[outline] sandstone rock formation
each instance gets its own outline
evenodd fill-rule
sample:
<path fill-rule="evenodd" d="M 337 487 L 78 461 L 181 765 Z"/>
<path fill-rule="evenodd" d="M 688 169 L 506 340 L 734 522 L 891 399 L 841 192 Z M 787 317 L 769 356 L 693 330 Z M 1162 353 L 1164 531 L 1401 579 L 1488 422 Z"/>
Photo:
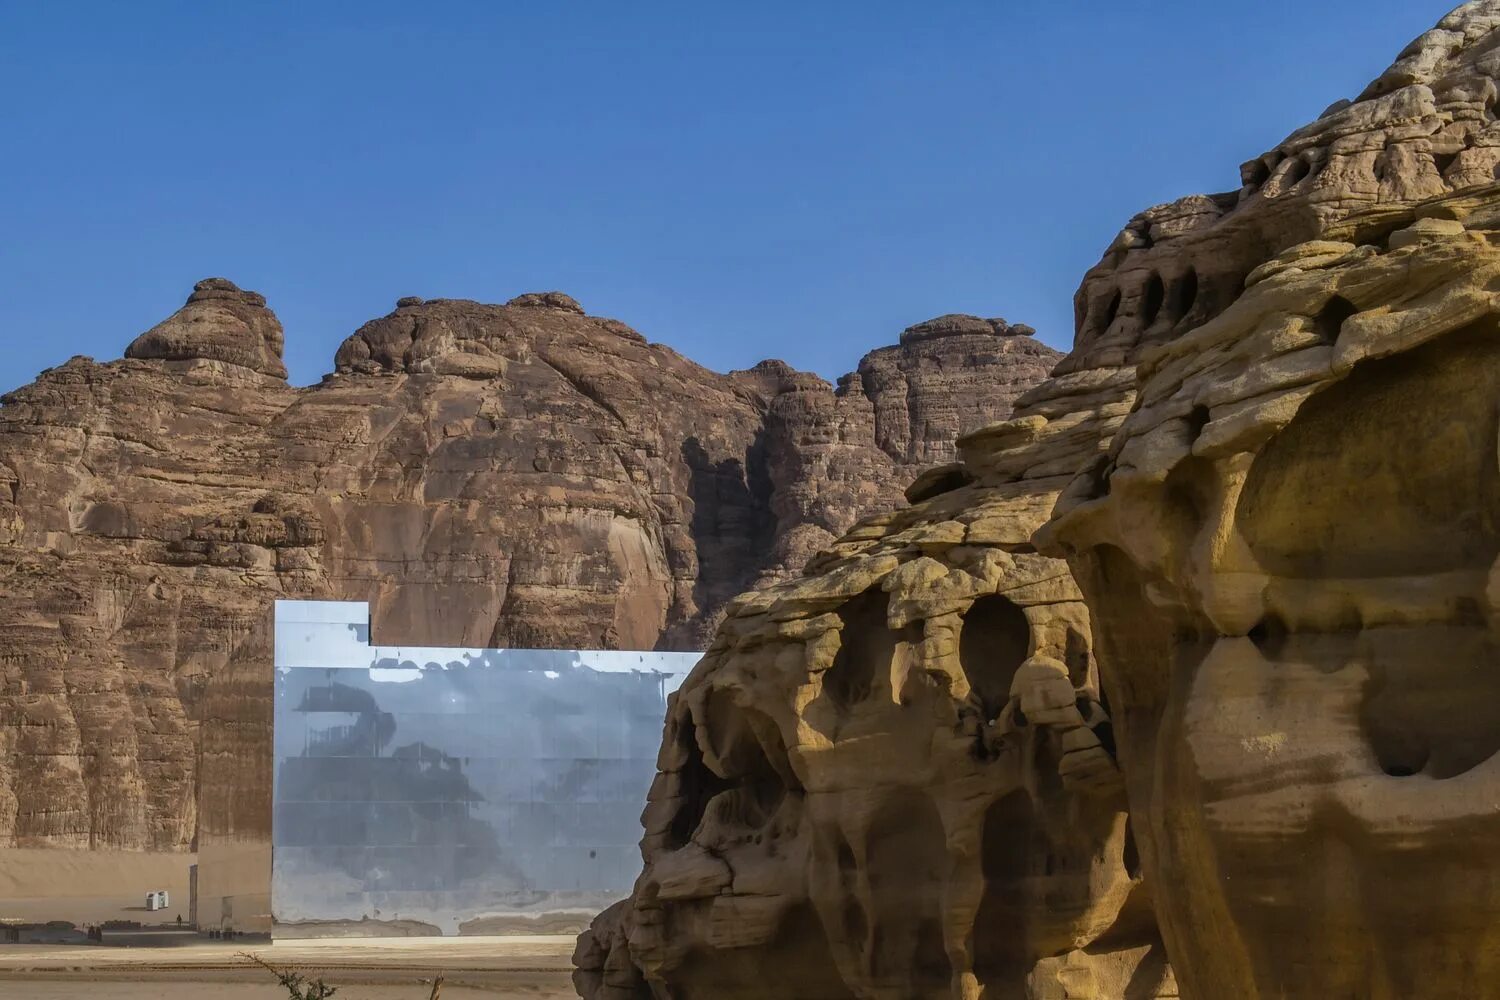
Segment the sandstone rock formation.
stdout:
<path fill-rule="evenodd" d="M 1452 997 L 1493 991 L 1492 776 L 1500 732 L 1486 670 L 1495 657 L 1500 352 L 1500 142 L 1495 141 L 1500 2 L 1463 5 L 1418 40 L 1355 102 L 1343 102 L 1243 169 L 1241 190 L 1154 207 L 1129 223 L 1079 289 L 1075 347 L 1050 380 L 1021 397 L 1014 418 L 961 439 L 959 459 L 914 483 L 911 508 L 861 524 L 808 564 L 805 577 L 737 600 L 710 651 L 673 706 L 645 826 L 645 868 L 631 900 L 605 913 L 578 943 L 576 986 L 590 1000 L 667 996 L 1134 998 L 1183 997 Z"/>
<path fill-rule="evenodd" d="M 1500 306 L 1494 246 L 1500 225 L 1495 106 L 1500 67 L 1500 3 L 1466 3 L 1415 42 L 1355 103 L 1336 108 L 1245 171 L 1251 183 L 1270 173 L 1226 218 L 1202 221 L 1149 248 L 1124 249 L 1091 276 L 1095 293 L 1112 286 L 1137 312 L 1154 274 L 1186 274 L 1228 259 L 1247 272 L 1233 306 L 1142 351 L 1137 404 L 1106 455 L 1071 487 L 1042 541 L 1068 559 L 1089 598 L 1147 876 L 1154 879 L 1162 931 L 1186 995 L 1224 997 L 1451 997 L 1493 992 L 1495 895 L 1489 891 L 1495 756 L 1500 736 L 1488 672 L 1495 659 L 1496 388 L 1500 375 Z M 1249 245 L 1252 231 L 1263 247 L 1255 256 L 1225 248 Z"/>
<path fill-rule="evenodd" d="M 1290 248 L 1253 272 L 1240 299 L 1212 322 L 1143 357 L 1139 403 L 1116 435 L 1106 466 L 1077 481 L 1048 533 L 1061 541 L 1094 611 L 1146 871 L 1156 874 L 1158 914 L 1187 995 L 1223 997 L 1435 997 L 1484 995 L 1500 971 L 1500 955 L 1489 939 L 1500 905 L 1482 871 L 1500 827 L 1494 817 L 1500 726 L 1495 604 L 1500 573 L 1500 501 L 1496 401 L 1500 393 L 1500 190 L 1420 204 L 1414 222 L 1374 244 L 1327 239 Z M 1371 238 L 1362 218 L 1347 231 Z"/>
<path fill-rule="evenodd" d="M 1118 996 L 1174 996 L 1128 827 L 1109 721 L 1089 649 L 1087 612 L 1063 563 L 1035 554 L 1028 542 L 1066 476 L 1019 484 L 985 473 L 983 479 L 861 525 L 809 567 L 809 576 L 738 598 L 704 661 L 675 698 L 644 823 L 647 866 L 632 900 L 605 914 L 579 945 L 579 993 L 600 1000 L 647 997 L 654 981 L 679 997 L 777 997 Z M 997 442 L 990 436 L 964 440 L 965 469 L 978 469 Z"/>
<path fill-rule="evenodd" d="M 1336 102 L 1319 118 L 1240 168 L 1242 186 L 1224 194 L 1191 196 L 1140 213 L 1120 232 L 1099 264 L 1088 272 L 1075 299 L 1076 345 L 1062 372 L 1100 361 L 1120 363 L 1144 347 L 1167 342 L 1211 319 L 1238 297 L 1250 272 L 1287 247 L 1320 238 L 1329 226 L 1360 212 L 1364 229 L 1376 233 L 1392 228 L 1388 215 L 1422 200 L 1493 183 L 1500 163 L 1500 123 L 1496 116 L 1500 54 L 1496 49 L 1500 4 L 1482 0 L 1461 6 L 1405 48 L 1396 61 L 1355 100 Z"/>
<path fill-rule="evenodd" d="M 176 314 L 136 339 L 119 362 L 75 358 L 7 396 L 0 408 L 0 657 L 0 845 L 183 850 L 201 833 L 264 836 L 269 826 L 270 678 L 264 621 L 277 596 L 371 600 L 381 643 L 698 649 L 730 598 L 758 580 L 782 578 L 861 514 L 890 508 L 922 460 L 951 454 L 951 437 L 1000 413 L 1055 362 L 1055 352 L 997 321 L 949 321 L 942 336 L 870 355 L 884 389 L 850 375 L 841 390 L 775 362 L 729 376 L 712 373 L 556 292 L 521 296 L 505 306 L 410 298 L 353 334 L 338 351 L 335 373 L 308 389 L 286 384 L 280 324 L 261 296 L 209 278 Z M 972 366 L 990 369 L 979 393 Z"/>
<path fill-rule="evenodd" d="M 867 519 L 811 560 L 802 576 L 736 599 L 706 656 L 675 697 L 644 822 L 646 867 L 632 899 L 608 911 L 580 938 L 575 983 L 585 998 L 777 996 L 810 1000 L 835 997 L 1175 997 L 1127 818 L 1107 704 L 1092 655 L 1088 612 L 1064 562 L 1038 554 L 1030 541 L 1074 471 L 1090 463 L 1129 410 L 1129 370 L 1093 364 L 1021 395 L 1015 418 L 959 438 L 958 460 L 925 473 L 909 488 L 910 508 Z"/>
<path fill-rule="evenodd" d="M 267 309 L 264 297 L 257 293 L 244 291 L 224 278 L 211 278 L 198 282 L 184 307 L 136 339 L 125 351 L 126 358 L 148 360 L 186 361 L 207 360 L 225 362 L 263 374 L 286 378 L 287 371 L 282 361 L 283 330 L 275 315 Z"/>

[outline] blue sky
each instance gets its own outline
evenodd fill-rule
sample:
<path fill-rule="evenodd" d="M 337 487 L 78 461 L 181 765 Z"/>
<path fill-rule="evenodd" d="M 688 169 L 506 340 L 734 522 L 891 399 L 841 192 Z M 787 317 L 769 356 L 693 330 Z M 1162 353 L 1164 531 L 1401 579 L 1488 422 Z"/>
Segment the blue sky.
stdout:
<path fill-rule="evenodd" d="M 0 0 L 0 91 L 7 99 L 0 149 L 0 291 L 5 329 L 0 388 L 9 389 L 74 354 L 118 358 L 129 340 L 179 306 L 197 278 L 220 274 L 266 294 L 285 325 L 293 381 L 317 381 L 343 337 L 408 294 L 502 301 L 523 291 L 558 289 L 717 370 L 773 356 L 832 377 L 912 323 L 945 312 L 972 312 L 1030 323 L 1059 348 L 1071 342 L 1071 297 L 1078 280 L 1132 213 L 1184 194 L 1237 188 L 1239 166 L 1340 97 L 1351 97 L 1453 4 L 1407 0 L 1046 2 L 594 3 L 34 3 Z"/>

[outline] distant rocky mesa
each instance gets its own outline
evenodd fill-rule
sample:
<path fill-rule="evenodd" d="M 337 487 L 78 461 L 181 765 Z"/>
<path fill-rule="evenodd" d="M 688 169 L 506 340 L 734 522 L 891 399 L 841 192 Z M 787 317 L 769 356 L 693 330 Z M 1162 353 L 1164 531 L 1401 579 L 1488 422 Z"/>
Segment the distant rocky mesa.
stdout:
<path fill-rule="evenodd" d="M 784 578 L 861 516 L 893 507 L 920 466 L 950 460 L 956 435 L 1008 414 L 1015 397 L 1045 376 L 1060 355 L 1002 321 L 949 316 L 912 328 L 898 346 L 873 352 L 837 386 L 776 361 L 728 374 L 713 373 L 557 292 L 522 295 L 503 305 L 410 297 L 352 334 L 337 351 L 334 373 L 308 389 L 287 385 L 281 324 L 261 296 L 216 277 L 199 282 L 181 310 L 135 339 L 119 362 L 75 358 L 4 397 L 0 419 L 0 844 L 183 850 L 202 832 L 255 838 L 269 833 L 270 686 L 265 624 L 270 601 L 282 597 L 370 600 L 381 643 L 701 649 L 730 598 L 753 585 Z"/>

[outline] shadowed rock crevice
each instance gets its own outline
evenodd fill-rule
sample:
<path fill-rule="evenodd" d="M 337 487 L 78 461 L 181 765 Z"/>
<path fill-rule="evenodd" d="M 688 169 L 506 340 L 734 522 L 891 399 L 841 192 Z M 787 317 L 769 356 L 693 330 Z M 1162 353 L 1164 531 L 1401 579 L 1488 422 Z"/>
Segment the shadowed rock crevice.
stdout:
<path fill-rule="evenodd" d="M 872 696 L 883 681 L 887 683 L 899 636 L 887 626 L 888 596 L 879 589 L 871 589 L 843 605 L 836 613 L 840 622 L 840 645 L 831 665 L 823 677 L 823 692 L 841 712 L 847 713 Z"/>
<path fill-rule="evenodd" d="M 1012 680 L 1029 653 L 1031 645 L 1030 626 L 1021 608 L 1001 595 L 988 595 L 977 600 L 963 616 L 960 637 L 959 662 L 971 690 L 979 702 L 984 719 L 995 719 L 1010 698 Z"/>
<path fill-rule="evenodd" d="M 678 729 L 677 736 L 680 751 L 684 758 L 684 764 L 678 769 L 677 806 L 668 829 L 668 846 L 675 848 L 686 846 L 705 818 L 710 804 L 720 794 L 734 787 L 734 782 L 708 767 L 698 743 L 696 730 L 689 725 Z"/>
<path fill-rule="evenodd" d="M 1153 272 L 1150 277 L 1142 294 L 1141 315 L 1143 325 L 1148 327 L 1154 324 L 1160 313 L 1165 297 L 1165 287 L 1161 275 Z"/>
<path fill-rule="evenodd" d="M 1043 870 L 1033 871 L 1045 857 L 1046 846 L 1037 827 L 1030 794 L 1018 789 L 1002 797 L 987 809 L 984 817 L 982 871 L 984 889 L 974 927 L 972 945 L 976 974 L 985 982 L 1010 985 L 1010 990 L 999 985 L 990 992 L 997 998 L 1025 996 L 1018 988 L 1030 970 L 1026 916 L 1032 876 L 1048 874 Z"/>
<path fill-rule="evenodd" d="M 942 925 L 943 893 L 948 865 L 942 821 L 932 800 L 919 792 L 904 790 L 889 794 L 872 816 L 866 837 L 865 869 L 871 909 L 866 954 L 872 980 L 880 988 L 897 990 L 910 997 L 946 997 L 953 971 L 945 950 Z"/>
<path fill-rule="evenodd" d="M 682 455 L 690 471 L 688 495 L 692 505 L 691 531 L 699 566 L 698 582 L 694 598 L 699 607 L 716 607 L 749 587 L 762 569 L 764 554 L 770 550 L 778 525 L 769 505 L 772 488 L 766 464 L 766 449 L 763 432 L 751 444 L 743 457 L 735 456 L 714 462 L 697 437 L 690 437 L 683 443 Z"/>
<path fill-rule="evenodd" d="M 1196 269 L 1189 266 L 1173 284 L 1169 310 L 1174 323 L 1179 323 L 1190 314 L 1196 304 L 1198 293 L 1198 278 Z"/>
<path fill-rule="evenodd" d="M 1327 345 L 1335 344 L 1344 323 L 1359 312 L 1358 307 L 1341 296 L 1333 296 L 1318 313 L 1314 320 L 1313 328 L 1315 334 L 1321 342 Z"/>

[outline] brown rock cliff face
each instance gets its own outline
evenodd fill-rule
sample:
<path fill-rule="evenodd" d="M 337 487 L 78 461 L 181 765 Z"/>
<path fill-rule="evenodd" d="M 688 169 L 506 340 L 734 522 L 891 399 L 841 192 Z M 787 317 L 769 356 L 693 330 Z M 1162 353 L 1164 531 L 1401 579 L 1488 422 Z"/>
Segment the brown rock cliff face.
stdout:
<path fill-rule="evenodd" d="M 1133 219 L 1081 285 L 1074 351 L 1001 422 L 961 438 L 957 462 L 920 476 L 907 509 L 867 519 L 812 559 L 803 576 L 740 598 L 672 707 L 641 843 L 646 864 L 632 899 L 604 913 L 578 943 L 576 986 L 590 1000 L 672 997 L 1101 998 L 1190 997 L 1447 997 L 1485 994 L 1497 973 L 1493 808 L 1500 729 L 1494 706 L 1500 304 L 1496 114 L 1500 2 L 1466 3 L 1415 42 L 1355 102 L 1342 102 L 1243 169 L 1240 190 L 1156 207 Z"/>
<path fill-rule="evenodd" d="M 184 308 L 136 339 L 126 350 L 126 359 L 186 361 L 207 360 L 225 362 L 263 374 L 286 378 L 287 371 L 282 361 L 283 330 L 275 315 L 267 309 L 264 297 L 256 293 L 244 291 L 225 279 L 211 278 L 197 283 Z"/>
<path fill-rule="evenodd" d="M 791 526 L 776 535 L 770 570 L 762 572 L 756 583 L 769 584 L 798 571 L 812 554 L 832 542 L 850 525 L 849 511 L 873 512 L 894 506 L 886 498 L 891 488 L 904 489 L 920 469 L 954 460 L 958 435 L 1009 415 L 1017 397 L 1040 381 L 1059 356 L 1035 340 L 1030 327 L 968 316 L 944 316 L 904 331 L 899 345 L 874 350 L 830 392 L 825 381 L 771 361 L 738 376 L 753 375 L 770 400 L 765 424 L 771 486 L 770 508 L 778 524 Z"/>
<path fill-rule="evenodd" d="M 339 348 L 335 373 L 309 389 L 286 384 L 281 327 L 261 296 L 209 278 L 176 314 L 136 339 L 120 362 L 76 358 L 5 397 L 0 413 L 0 631 L 0 844 L 183 850 L 199 831 L 263 837 L 269 826 L 270 682 L 265 619 L 278 596 L 371 600 L 378 641 L 476 645 L 686 649 L 701 646 L 729 599 L 758 579 L 786 576 L 810 550 L 868 512 L 890 508 L 916 471 L 913 456 L 941 450 L 942 435 L 980 423 L 1045 374 L 1057 355 L 1031 338 L 993 331 L 874 354 L 903 380 L 901 405 L 887 405 L 881 392 L 841 392 L 774 362 L 731 376 L 711 373 L 615 321 L 591 317 L 561 293 L 524 295 L 501 307 L 458 300 L 403 299 L 392 314 L 364 325 Z M 993 367 L 993 388 L 957 409 L 942 401 L 975 363 Z M 837 488 L 806 485 L 808 475 L 836 469 Z"/>

